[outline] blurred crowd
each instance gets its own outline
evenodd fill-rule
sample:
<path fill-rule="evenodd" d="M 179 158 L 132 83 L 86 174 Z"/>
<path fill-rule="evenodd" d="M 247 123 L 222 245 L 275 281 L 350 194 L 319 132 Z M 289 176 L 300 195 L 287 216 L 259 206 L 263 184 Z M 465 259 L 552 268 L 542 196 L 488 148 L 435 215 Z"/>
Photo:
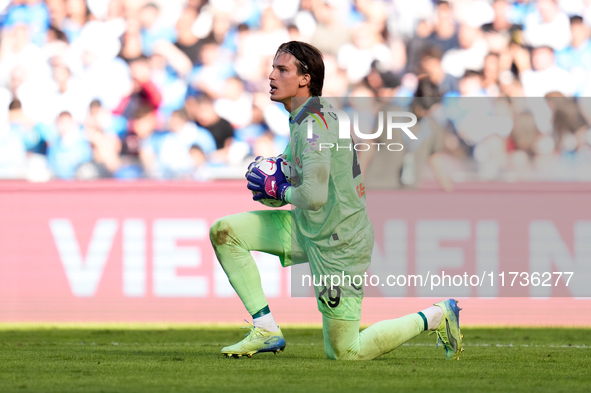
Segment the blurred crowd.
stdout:
<path fill-rule="evenodd" d="M 253 155 L 274 156 L 282 152 L 289 138 L 288 114 L 282 105 L 269 101 L 268 76 L 276 49 L 281 43 L 293 40 L 309 41 L 323 52 L 326 69 L 324 97 L 372 97 L 383 100 L 413 97 L 423 80 L 435 86 L 435 95 L 451 99 L 492 100 L 492 109 L 463 123 L 449 115 L 441 149 L 454 180 L 591 180 L 591 99 L 583 97 L 591 96 L 591 0 L 149 0 L 0 0 L 0 178 L 24 178 L 35 182 L 53 179 L 141 178 L 202 180 L 243 177 L 245 165 Z M 533 105 L 520 104 L 520 97 L 538 97 Z M 499 127 L 479 128 L 485 122 Z"/>

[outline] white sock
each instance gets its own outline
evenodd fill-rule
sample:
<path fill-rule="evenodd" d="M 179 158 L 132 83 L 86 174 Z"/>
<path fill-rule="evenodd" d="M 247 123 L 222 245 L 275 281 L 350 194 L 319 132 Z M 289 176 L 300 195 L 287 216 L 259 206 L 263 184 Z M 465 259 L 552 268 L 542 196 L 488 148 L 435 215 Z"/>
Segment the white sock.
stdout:
<path fill-rule="evenodd" d="M 425 316 L 427 320 L 428 326 L 428 330 L 435 330 L 439 325 L 443 316 L 443 310 L 438 306 L 433 306 L 421 311 Z"/>
<path fill-rule="evenodd" d="M 275 332 L 279 330 L 279 328 L 276 323 L 272 314 L 273 313 L 269 313 L 265 315 L 257 318 L 253 318 L 253 325 L 256 327 L 266 330 L 270 332 Z"/>

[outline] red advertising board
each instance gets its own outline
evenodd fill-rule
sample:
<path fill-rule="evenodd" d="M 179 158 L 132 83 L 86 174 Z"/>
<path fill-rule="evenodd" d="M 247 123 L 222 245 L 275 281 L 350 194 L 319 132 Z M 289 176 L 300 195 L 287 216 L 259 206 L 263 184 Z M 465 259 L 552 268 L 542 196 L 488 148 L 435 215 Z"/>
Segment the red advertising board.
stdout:
<path fill-rule="evenodd" d="M 32 184 L 21 182 L 0 183 L 0 321 L 161 322 L 190 322 L 237 323 L 248 316 L 216 260 L 209 241 L 209 227 L 222 216 L 263 207 L 252 200 L 243 183 L 230 181 L 203 184 L 156 182 L 117 183 L 113 182 Z M 463 185 L 449 195 L 437 190 L 368 192 L 368 209 L 376 234 L 376 267 L 388 255 L 398 261 L 406 273 L 420 273 L 427 267 L 453 274 L 464 271 L 477 274 L 487 268 L 497 276 L 501 271 L 531 271 L 532 262 L 553 271 L 577 268 L 584 273 L 586 265 L 591 264 L 591 210 L 587 206 L 591 192 L 591 186 L 572 184 L 471 185 Z M 591 301 L 583 273 L 576 286 L 556 288 L 517 287 L 510 289 L 466 287 L 458 294 L 464 307 L 462 318 L 465 323 L 487 325 L 591 325 Z M 283 323 L 321 323 L 314 298 L 291 298 L 290 293 L 290 270 L 282 268 L 276 257 L 255 253 L 266 294 L 276 318 Z M 398 292 L 394 289 L 369 290 L 364 303 L 363 324 L 393 318 L 425 308 L 432 302 L 434 293 L 415 287 Z"/>

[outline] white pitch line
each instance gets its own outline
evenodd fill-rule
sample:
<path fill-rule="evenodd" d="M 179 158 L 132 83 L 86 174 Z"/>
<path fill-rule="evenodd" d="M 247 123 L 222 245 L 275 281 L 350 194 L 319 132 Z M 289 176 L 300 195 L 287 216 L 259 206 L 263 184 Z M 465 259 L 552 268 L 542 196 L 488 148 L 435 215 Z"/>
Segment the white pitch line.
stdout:
<path fill-rule="evenodd" d="M 473 343 L 475 344 L 464 343 L 462 347 L 496 347 L 519 348 L 566 348 L 587 349 L 591 349 L 591 345 L 582 344 L 570 345 L 561 344 L 563 345 L 551 344 L 544 345 L 526 344 L 515 344 L 511 343 L 507 344 L 495 343 Z M 155 347 L 164 346 L 208 346 L 225 345 L 222 343 L 211 344 L 209 343 L 191 343 L 189 342 L 181 343 L 121 343 L 115 342 L 98 344 L 94 342 L 81 342 L 77 343 L 59 343 L 59 345 L 80 345 L 103 346 L 107 345 L 118 346 L 151 346 Z M 414 347 L 435 347 L 436 343 L 405 343 L 401 346 Z M 311 343 L 307 344 L 301 343 L 288 343 L 288 345 L 305 346 L 321 346 L 323 343 Z"/>
<path fill-rule="evenodd" d="M 581 345 L 556 345 L 552 344 L 544 345 L 522 344 L 515 344 L 511 343 L 507 344 L 499 344 L 501 343 L 493 344 L 484 343 L 468 344 L 464 343 L 462 347 L 511 347 L 534 348 L 574 348 L 591 349 L 591 346 L 583 344 Z M 401 346 L 411 346 L 424 347 L 433 346 L 437 344 L 417 343 L 406 343 Z"/>
<path fill-rule="evenodd" d="M 468 344 L 464 343 L 462 347 L 505 347 L 538 348 L 570 348 L 587 349 L 591 349 L 591 345 L 584 345 L 586 344 L 578 345 L 560 345 L 552 344 L 544 345 L 522 344 L 515 344 L 511 343 L 507 344 L 495 343 L 497 344 L 482 343 Z M 434 342 L 433 344 L 427 343 L 405 343 L 401 346 L 416 347 L 435 347 L 436 345 Z M 312 343 L 308 344 L 297 343 L 289 345 L 307 345 L 312 346 L 317 345 Z"/>

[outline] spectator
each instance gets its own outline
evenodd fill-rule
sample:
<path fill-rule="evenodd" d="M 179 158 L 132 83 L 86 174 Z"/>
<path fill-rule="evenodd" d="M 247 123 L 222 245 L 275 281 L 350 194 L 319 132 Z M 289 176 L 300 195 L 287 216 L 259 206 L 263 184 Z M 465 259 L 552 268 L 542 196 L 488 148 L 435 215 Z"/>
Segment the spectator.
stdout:
<path fill-rule="evenodd" d="M 572 38 L 571 43 L 566 49 L 556 52 L 556 60 L 558 66 L 567 70 L 570 71 L 574 68 L 581 68 L 585 70 L 591 69 L 591 40 L 589 39 L 590 29 L 584 22 L 582 17 L 578 16 L 574 16 L 570 18 L 571 36 Z"/>
<path fill-rule="evenodd" d="M 381 97 L 387 98 L 396 97 L 396 89 L 401 85 L 401 80 L 396 75 L 389 71 L 384 71 L 379 67 L 379 63 L 374 62 L 370 73 L 364 81 L 371 89 L 371 97 L 375 94 Z M 354 88 L 349 95 L 352 97 L 356 89 Z"/>
<path fill-rule="evenodd" d="M 198 65 L 200 61 L 199 57 L 203 41 L 201 40 L 193 33 L 191 28 L 198 15 L 198 11 L 192 7 L 186 7 L 182 12 L 177 22 L 176 27 L 177 40 L 176 40 L 175 45 L 180 51 L 186 55 L 194 66 Z"/>
<path fill-rule="evenodd" d="M 206 181 L 211 180 L 212 174 L 208 167 L 206 157 L 202 149 L 197 145 L 192 145 L 190 148 L 189 153 L 191 160 L 192 172 L 190 177 L 194 180 L 199 181 Z"/>
<path fill-rule="evenodd" d="M 431 44 L 439 48 L 442 53 L 444 53 L 452 49 L 459 47 L 459 43 L 455 20 L 454 19 L 450 3 L 446 1 L 438 1 L 434 29 L 428 40 Z"/>
<path fill-rule="evenodd" d="M 536 140 L 541 136 L 535 124 L 535 119 L 531 113 L 521 113 L 517 114 L 515 124 L 510 136 L 510 149 L 512 150 L 524 152 L 531 157 L 533 157 L 535 153 L 535 146 Z"/>
<path fill-rule="evenodd" d="M 228 121 L 234 129 L 240 129 L 248 126 L 252 124 L 253 116 L 252 112 L 253 104 L 253 98 L 251 93 L 245 91 L 243 82 L 238 77 L 232 77 L 227 79 L 223 92 L 223 96 L 214 101 L 214 108 L 217 114 L 222 118 Z"/>
<path fill-rule="evenodd" d="M 405 144 L 404 154 L 395 154 L 385 149 L 369 151 L 370 155 L 364 176 L 366 186 L 371 189 L 406 188 L 416 189 L 420 182 L 425 164 L 429 162 L 442 189 L 452 191 L 453 185 L 443 169 L 443 159 L 440 153 L 443 149 L 444 132 L 435 119 L 434 114 L 440 106 L 439 102 L 441 97 L 435 84 L 428 79 L 424 79 L 419 82 L 415 98 L 411 106 L 412 112 L 416 114 L 418 121 L 416 125 L 410 128 L 411 132 L 418 137 L 418 141 L 411 141 L 400 132 L 400 139 L 389 141 Z M 380 138 L 384 138 L 384 132 L 375 142 L 382 142 Z"/>
<path fill-rule="evenodd" d="M 79 125 L 69 112 L 61 112 L 56 121 L 56 126 L 57 134 L 54 140 L 50 141 L 47 154 L 49 166 L 57 178 L 64 179 L 73 179 L 77 169 L 82 164 L 92 160 L 92 152 L 90 144 L 85 138 L 83 133 Z"/>
<path fill-rule="evenodd" d="M 129 63 L 137 59 L 141 59 L 143 54 L 142 50 L 141 25 L 139 21 L 140 20 L 128 18 L 126 22 L 127 22 L 127 28 L 125 32 L 122 37 L 122 46 L 119 55 L 122 59 Z"/>
<path fill-rule="evenodd" d="M 486 92 L 483 89 L 483 74 L 480 72 L 471 70 L 467 70 L 459 82 L 459 92 L 461 97 L 482 97 L 486 96 Z"/>
<path fill-rule="evenodd" d="M 299 30 L 297 26 L 294 24 L 290 24 L 287 29 L 288 31 L 289 37 L 289 41 L 301 41 L 303 40 Z"/>
<path fill-rule="evenodd" d="M 331 97 L 341 97 L 346 96 L 348 88 L 348 81 L 346 71 L 340 68 L 335 57 L 331 56 L 324 56 L 325 70 L 325 78 L 323 90 L 324 96 Z"/>
<path fill-rule="evenodd" d="M 458 37 L 460 48 L 447 51 L 444 55 L 441 62 L 443 70 L 449 74 L 456 77 L 460 77 L 468 70 L 481 71 L 484 66 L 484 60 L 488 52 L 487 42 L 483 39 L 481 30 L 473 27 L 467 24 L 463 24 L 460 28 Z"/>
<path fill-rule="evenodd" d="M 30 33 L 27 26 L 23 24 L 19 24 L 4 29 L 0 43 L 0 52 L 1 56 L 0 69 L 0 81 L 5 83 L 11 79 L 18 68 L 20 83 L 29 81 L 33 84 L 37 84 L 36 90 L 45 88 L 49 83 L 51 76 L 51 70 L 44 58 L 42 49 L 32 43 L 30 37 Z M 26 109 L 25 98 L 19 96 Z M 15 94 L 17 86 L 13 86 L 12 90 Z"/>
<path fill-rule="evenodd" d="M 505 70 L 499 77 L 499 87 L 502 95 L 510 97 L 525 97 L 522 84 L 518 77 L 513 74 L 510 70 Z"/>
<path fill-rule="evenodd" d="M 50 26 L 47 31 L 45 43 L 43 50 L 47 58 L 64 56 L 67 52 L 69 48 L 69 44 L 68 39 L 64 32 L 53 26 Z"/>
<path fill-rule="evenodd" d="M 512 42 L 523 42 L 522 26 L 514 24 L 509 20 L 510 12 L 510 4 L 505 0 L 495 0 L 493 4 L 494 18 L 491 23 L 484 24 L 481 28 L 485 40 L 490 51 L 498 56 L 499 66 L 499 72 L 511 69 L 512 59 L 509 51 L 509 47 Z"/>
<path fill-rule="evenodd" d="M 169 122 L 169 128 L 170 132 L 163 137 L 159 154 L 158 159 L 159 170 L 164 178 L 185 178 L 189 176 L 193 167 L 193 163 L 190 150 L 191 146 L 197 146 L 204 156 L 216 150 L 215 140 L 209 131 L 196 125 L 189 121 L 186 111 L 183 109 L 174 111 Z"/>
<path fill-rule="evenodd" d="M 44 155 L 46 154 L 47 146 L 47 142 L 52 139 L 52 133 L 50 128 L 42 123 L 38 123 L 33 119 L 29 117 L 23 112 L 21 103 L 17 98 L 9 104 L 9 121 L 11 130 L 17 133 L 20 137 L 27 151 L 27 152 Z"/>
<path fill-rule="evenodd" d="M 337 57 L 340 48 L 351 41 L 351 35 L 349 29 L 344 25 L 340 21 L 337 14 L 337 10 L 330 3 L 324 2 L 317 2 L 314 7 L 314 13 L 317 23 L 316 28 L 311 38 L 310 43 L 320 50 L 325 55 L 329 54 Z"/>
<path fill-rule="evenodd" d="M 46 6 L 48 10 L 49 14 L 49 25 L 55 28 L 60 30 L 67 15 L 66 6 L 66 2 L 63 0 L 45 0 Z"/>
<path fill-rule="evenodd" d="M 21 135 L 8 124 L 6 123 L 0 125 L 0 178 L 21 178 L 25 176 L 26 153 L 26 149 L 22 139 Z"/>
<path fill-rule="evenodd" d="M 437 87 L 440 94 L 444 95 L 450 92 L 458 91 L 459 87 L 459 79 L 448 74 L 443 70 L 441 62 L 442 60 L 442 53 L 437 47 L 429 47 L 422 53 L 420 65 L 424 73 L 426 73 L 428 79 Z"/>
<path fill-rule="evenodd" d="M 31 41 L 40 48 L 43 44 L 46 31 L 49 26 L 49 13 L 46 4 L 41 0 L 30 0 L 26 1 L 13 1 L 6 14 L 2 24 L 3 28 L 7 29 L 11 29 L 19 25 L 25 25 L 31 35 Z"/>
<path fill-rule="evenodd" d="M 591 90 L 591 46 L 585 18 L 591 14 L 589 1 L 522 0 L 434 1 L 305 0 L 289 2 L 294 8 L 279 1 L 219 1 L 189 0 L 184 7 L 178 2 L 122 0 L 15 0 L 7 7 L 0 34 L 0 115 L 26 146 L 27 179 L 46 180 L 47 145 L 60 140 L 54 128 L 56 115 L 68 111 L 75 124 L 85 122 L 79 138 L 91 146 L 91 158 L 77 169 L 76 178 L 167 176 L 160 161 L 160 141 L 168 140 L 185 164 L 183 178 L 189 177 L 187 136 L 197 131 L 212 134 L 214 152 L 200 144 L 202 151 L 192 150 L 196 160 L 204 160 L 211 176 L 241 176 L 239 169 L 246 154 L 281 152 L 289 134 L 286 111 L 268 99 L 268 76 L 278 44 L 293 39 L 313 42 L 323 50 L 326 72 L 323 95 L 341 97 L 366 94 L 385 105 L 394 101 L 406 109 L 401 97 L 410 97 L 429 80 L 453 104 L 452 96 L 510 96 L 515 115 L 498 115 L 495 110 L 508 105 L 506 100 L 467 100 L 469 104 L 486 101 L 488 110 L 479 112 L 469 108 L 447 108 L 470 113 L 476 125 L 473 133 L 464 125 L 444 134 L 445 151 L 468 178 L 535 178 L 581 173 L 574 163 L 590 162 L 591 152 L 586 124 L 591 122 L 591 105 L 584 98 Z M 508 127 L 492 121 L 527 122 L 522 115 L 531 113 L 536 133 L 525 150 L 511 147 L 521 137 L 510 138 L 507 152 L 504 146 Z M 439 123 L 457 126 L 467 113 L 443 113 Z M 547 100 L 522 100 L 522 96 L 548 96 Z M 190 122 L 183 121 L 182 107 L 189 111 Z M 170 125 L 170 134 L 160 130 L 163 124 Z M 573 95 L 580 98 L 568 103 Z"/>
<path fill-rule="evenodd" d="M 216 142 L 216 146 L 217 150 L 229 148 L 234 136 L 234 131 L 230 123 L 226 120 L 219 117 L 214 108 L 212 98 L 204 94 L 196 97 L 188 97 L 186 101 L 186 108 L 191 120 L 195 121 L 197 125 L 206 129 L 212 134 Z"/>
<path fill-rule="evenodd" d="M 530 15 L 538 12 L 536 6 L 536 2 L 531 0 L 515 0 L 509 9 L 509 14 L 508 18 L 511 22 L 519 25 L 523 25 L 526 18 Z"/>
<path fill-rule="evenodd" d="M 580 16 L 575 16 L 570 18 L 571 36 L 572 37 L 571 44 L 566 48 L 556 52 L 556 65 L 561 68 L 569 72 L 576 87 L 575 95 L 580 95 L 587 84 L 591 82 L 591 40 L 589 39 L 590 29 L 584 22 Z"/>
<path fill-rule="evenodd" d="M 281 44 L 289 40 L 289 34 L 281 21 L 276 16 L 271 8 L 267 8 L 263 13 L 261 20 L 261 29 L 257 31 L 253 29 L 242 29 L 238 34 L 238 49 L 235 64 L 237 74 L 243 80 L 254 85 L 260 83 L 262 89 L 262 83 L 267 78 L 276 48 Z"/>
<path fill-rule="evenodd" d="M 221 12 L 215 15 L 213 19 L 211 32 L 208 37 L 219 45 L 221 50 L 228 54 L 232 54 L 236 52 L 237 38 L 237 28 L 232 27 L 229 17 Z"/>
<path fill-rule="evenodd" d="M 366 4 L 364 11 L 364 15 L 367 21 L 378 33 L 381 37 L 383 41 L 387 41 L 389 37 L 388 26 L 387 27 L 388 14 L 389 10 L 385 2 L 377 0 L 371 0 Z"/>
<path fill-rule="evenodd" d="M 358 26 L 353 33 L 353 43 L 349 43 L 345 44 L 340 48 L 337 59 L 339 67 L 346 70 L 348 79 L 350 83 L 356 83 L 360 81 L 370 73 L 372 63 L 376 60 L 383 64 L 384 69 L 389 69 L 392 59 L 392 54 L 388 47 L 384 44 L 381 36 L 374 26 L 365 23 Z"/>
<path fill-rule="evenodd" d="M 260 54 L 256 50 L 256 41 L 253 36 L 253 33 L 245 23 L 238 26 L 237 40 L 238 44 L 234 65 L 237 75 L 243 80 L 250 84 L 256 84 L 264 76 L 261 69 L 263 60 Z"/>
<path fill-rule="evenodd" d="M 130 63 L 130 68 L 133 85 L 131 94 L 123 99 L 113 113 L 123 116 L 128 119 L 134 119 L 138 108 L 145 106 L 151 106 L 152 110 L 156 110 L 159 106 L 162 100 L 162 95 L 158 89 L 151 80 L 151 71 L 148 59 L 144 57 L 140 57 Z"/>
<path fill-rule="evenodd" d="M 561 11 L 558 5 L 558 0 L 539 0 L 536 2 L 537 8 L 537 12 L 527 15 L 524 22 L 524 37 L 527 44 L 533 47 L 539 47 L 546 46 L 556 50 L 561 50 L 565 48 L 570 41 L 569 17 Z"/>
<path fill-rule="evenodd" d="M 39 113 L 43 113 L 42 121 L 49 122 L 63 112 L 69 112 L 79 124 L 84 121 L 91 99 L 89 92 L 76 78 L 73 78 L 70 70 L 61 59 L 53 59 L 53 74 L 54 84 L 45 102 L 35 110 Z"/>
<path fill-rule="evenodd" d="M 267 7 L 263 12 L 261 16 L 260 30 L 256 35 L 256 41 L 258 41 L 258 53 L 263 56 L 274 56 L 277 47 L 282 43 L 287 41 L 289 35 L 286 28 L 281 20 L 277 16 L 271 7 Z"/>
<path fill-rule="evenodd" d="M 108 134 L 113 134 L 115 130 L 113 123 L 113 117 L 111 113 L 103 106 L 100 100 L 95 99 L 91 101 L 89 106 L 89 110 L 84 123 L 85 128 L 93 128 L 103 133 Z"/>
<path fill-rule="evenodd" d="M 520 26 L 511 22 L 509 19 L 510 13 L 510 6 L 507 0 L 493 0 L 494 19 L 491 23 L 487 23 L 482 26 L 482 31 L 486 33 L 493 33 L 501 35 L 508 41 L 512 39 L 515 33 L 521 30 Z"/>
<path fill-rule="evenodd" d="M 121 141 L 116 133 L 116 128 L 112 114 L 103 106 L 100 101 L 95 99 L 91 102 L 88 114 L 84 124 L 86 135 L 88 140 L 91 144 L 93 151 L 93 161 L 85 164 L 77 171 L 76 178 L 86 180 L 99 178 L 110 177 L 120 168 L 121 162 L 118 154 L 121 149 Z"/>
<path fill-rule="evenodd" d="M 436 6 L 435 2 L 431 0 L 416 0 L 412 2 L 404 0 L 392 0 L 393 5 L 388 11 L 388 30 L 391 34 L 402 38 L 406 41 L 411 40 L 418 35 L 418 29 L 424 30 L 420 25 L 424 24 L 428 27 L 426 35 L 420 34 L 421 39 L 431 36 L 433 26 L 432 25 L 434 14 L 434 10 Z M 415 52 L 418 57 L 422 51 L 422 47 Z M 417 63 L 420 60 L 416 58 Z"/>
<path fill-rule="evenodd" d="M 498 54 L 494 53 L 489 53 L 484 60 L 483 76 L 482 87 L 484 88 L 486 96 L 497 97 L 500 95 L 499 79 L 500 69 L 500 58 Z"/>
<path fill-rule="evenodd" d="M 253 144 L 253 149 L 252 156 L 275 157 L 284 152 L 286 144 L 278 145 L 276 136 L 272 133 L 267 131 L 262 133 L 256 140 Z"/>
<path fill-rule="evenodd" d="M 510 136 L 508 143 L 509 147 L 508 169 L 511 177 L 516 180 L 523 181 L 531 180 L 533 168 L 532 163 L 536 153 L 536 145 L 541 136 L 536 126 L 535 119 L 531 113 L 519 113 L 515 119 L 515 124 Z"/>
<path fill-rule="evenodd" d="M 85 130 L 86 138 L 90 143 L 92 150 L 92 161 L 86 162 L 80 165 L 76 171 L 75 176 L 77 180 L 92 180 L 102 178 L 107 178 L 112 177 L 115 172 L 119 169 L 121 162 L 118 155 L 118 151 L 120 147 L 120 142 L 115 135 L 106 133 L 100 128 L 100 123 L 97 122 L 87 121 L 85 125 Z M 97 110 L 96 106 L 95 108 L 91 108 L 91 112 Z"/>
<path fill-rule="evenodd" d="M 105 21 L 96 21 L 86 27 L 71 51 L 79 56 L 80 60 L 76 69 L 80 83 L 90 99 L 99 99 L 104 107 L 110 110 L 115 110 L 125 97 L 129 95 L 132 85 L 128 64 L 117 55 L 121 48 L 120 37 L 124 32 L 123 21 L 116 19 Z"/>
<path fill-rule="evenodd" d="M 423 52 L 431 46 L 428 39 L 432 32 L 432 27 L 425 19 L 418 22 L 414 37 L 413 35 L 407 46 L 407 66 L 406 71 L 417 74 L 421 72 L 420 63 Z"/>
<path fill-rule="evenodd" d="M 61 28 L 67 36 L 70 43 L 73 43 L 80 35 L 83 27 L 90 19 L 91 14 L 86 4 L 85 0 L 66 0 L 66 10 L 66 18 L 63 20 Z"/>
<path fill-rule="evenodd" d="M 198 91 L 203 92 L 213 97 L 217 97 L 222 93 L 226 79 L 235 75 L 235 72 L 231 64 L 220 57 L 221 53 L 219 49 L 219 45 L 213 40 L 209 40 L 203 43 L 200 55 L 201 65 L 194 68 L 192 74 L 189 78 L 191 82 L 192 87 Z"/>
<path fill-rule="evenodd" d="M 125 157 L 126 167 L 124 172 L 119 172 L 115 175 L 123 173 L 125 177 L 131 176 L 134 177 L 157 177 L 161 174 L 158 165 L 157 159 L 160 153 L 162 142 L 167 133 L 162 130 L 158 130 L 158 121 L 155 113 L 150 105 L 143 105 L 137 111 L 133 120 L 133 132 L 129 133 L 125 141 L 125 150 L 122 151 Z"/>
<path fill-rule="evenodd" d="M 544 97 L 548 92 L 557 91 L 561 92 L 565 95 L 572 95 L 574 91 L 574 87 L 570 76 L 566 70 L 556 67 L 553 50 L 549 47 L 539 47 L 532 50 L 531 61 L 529 52 L 524 48 L 515 49 L 515 63 L 519 71 L 520 78 L 522 82 L 525 95 L 529 97 Z"/>
<path fill-rule="evenodd" d="M 553 134 L 557 148 L 560 152 L 574 152 L 579 148 L 580 142 L 586 143 L 585 138 L 588 128 L 588 126 L 575 101 L 566 97 L 562 94 L 557 92 L 552 92 L 546 95 L 546 101 L 552 112 Z"/>
<path fill-rule="evenodd" d="M 176 33 L 174 29 L 161 23 L 159 19 L 160 10 L 157 4 L 149 2 L 143 6 L 139 14 L 139 19 L 141 27 L 140 31 L 143 55 L 148 56 L 152 55 L 155 43 L 160 40 L 164 40 L 172 43 L 176 41 Z"/>
<path fill-rule="evenodd" d="M 158 91 L 162 92 L 162 99 L 158 108 L 158 112 L 161 118 L 168 119 L 173 111 L 183 106 L 188 87 L 185 78 L 191 71 L 192 65 L 189 59 L 174 45 L 166 41 L 159 41 L 154 45 L 153 54 L 149 59 L 151 70 L 151 78 Z"/>

